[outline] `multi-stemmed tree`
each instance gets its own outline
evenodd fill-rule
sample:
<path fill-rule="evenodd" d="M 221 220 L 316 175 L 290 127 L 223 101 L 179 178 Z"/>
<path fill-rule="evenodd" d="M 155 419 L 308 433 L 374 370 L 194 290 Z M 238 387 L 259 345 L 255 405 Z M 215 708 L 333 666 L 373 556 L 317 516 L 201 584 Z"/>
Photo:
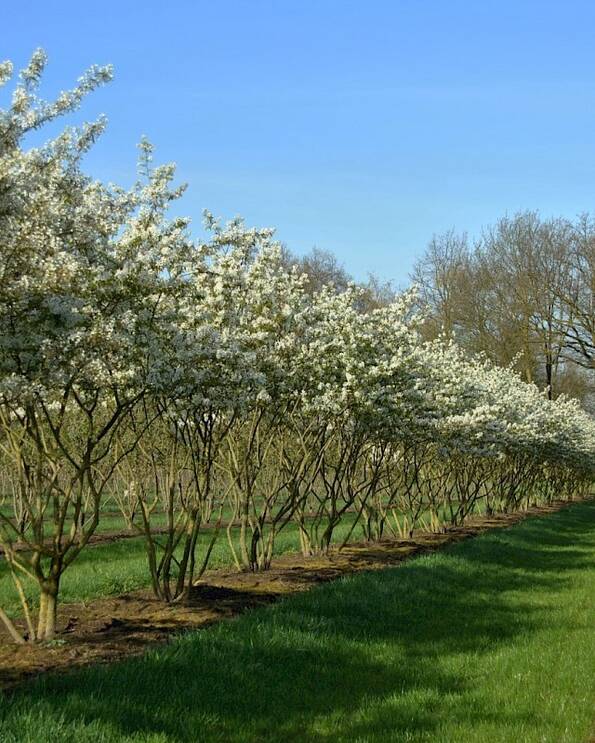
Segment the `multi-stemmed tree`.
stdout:
<path fill-rule="evenodd" d="M 53 104 L 39 99 L 36 93 L 46 60 L 39 50 L 21 75 L 9 109 L 0 113 L 0 446 L 13 471 L 27 526 L 23 531 L 13 515 L 0 514 L 0 540 L 22 599 L 30 639 L 51 639 L 55 632 L 56 609 L 61 577 L 88 542 L 99 522 L 101 501 L 117 463 L 110 453 L 121 422 L 142 398 L 152 378 L 151 362 L 160 338 L 161 304 L 179 278 L 171 269 L 172 255 L 183 243 L 184 223 L 163 224 L 162 213 L 176 193 L 169 190 L 172 173 L 170 166 L 147 172 L 147 181 L 127 192 L 95 181 L 81 173 L 81 158 L 104 128 L 103 119 L 79 129 L 68 129 L 39 148 L 23 149 L 23 139 L 27 133 L 76 108 L 86 94 L 111 78 L 110 68 L 92 68 L 72 91 L 61 94 Z M 36 627 L 20 583 L 23 575 L 32 577 L 39 585 L 40 599 Z M 11 67 L 2 65 L 2 83 L 10 79 Z M 25 550 L 15 550 L 16 541 L 24 542 Z M 142 162 L 145 167 L 148 153 L 145 145 Z"/>

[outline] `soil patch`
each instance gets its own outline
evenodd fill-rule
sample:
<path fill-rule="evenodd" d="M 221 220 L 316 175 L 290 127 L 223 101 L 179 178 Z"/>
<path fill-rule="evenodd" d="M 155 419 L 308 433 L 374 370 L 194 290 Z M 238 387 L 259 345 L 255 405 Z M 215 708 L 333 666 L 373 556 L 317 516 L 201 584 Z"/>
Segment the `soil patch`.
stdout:
<path fill-rule="evenodd" d="M 85 603 L 65 604 L 59 608 L 59 636 L 53 643 L 27 646 L 13 644 L 4 628 L 0 626 L 0 689 L 8 689 L 33 676 L 52 670 L 64 670 L 86 664 L 111 661 L 141 653 L 149 646 L 168 641 L 175 633 L 207 626 L 215 622 L 233 617 L 245 611 L 274 601 L 288 594 L 306 590 L 313 585 L 363 570 L 375 570 L 398 564 L 412 556 L 437 550 L 447 545 L 473 537 L 488 530 L 507 527 L 531 516 L 549 514 L 570 505 L 566 500 L 521 512 L 472 519 L 462 527 L 451 527 L 439 534 L 420 532 L 405 540 L 385 540 L 373 543 L 351 543 L 340 551 L 334 550 L 327 555 L 307 557 L 297 554 L 286 554 L 275 559 L 270 570 L 260 573 L 242 572 L 226 569 L 208 571 L 193 590 L 190 601 L 182 605 L 164 605 L 145 590 Z"/>

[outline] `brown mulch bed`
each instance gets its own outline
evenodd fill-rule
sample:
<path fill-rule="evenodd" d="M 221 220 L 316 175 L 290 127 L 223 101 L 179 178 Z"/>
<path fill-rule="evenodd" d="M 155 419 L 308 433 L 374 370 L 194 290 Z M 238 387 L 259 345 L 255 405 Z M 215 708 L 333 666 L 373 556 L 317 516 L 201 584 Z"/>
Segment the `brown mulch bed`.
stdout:
<path fill-rule="evenodd" d="M 306 590 L 313 585 L 359 571 L 380 569 L 397 564 L 412 556 L 437 550 L 445 546 L 477 535 L 487 530 L 506 527 L 524 520 L 528 516 L 548 514 L 569 506 L 568 502 L 562 501 L 523 512 L 471 519 L 465 526 L 450 528 L 443 534 L 417 533 L 412 539 L 350 544 L 340 551 L 335 550 L 325 556 L 304 557 L 297 554 L 286 554 L 275 559 L 270 570 L 260 573 L 239 572 L 229 569 L 208 571 L 193 591 L 190 602 L 184 605 L 164 605 L 145 590 L 85 603 L 65 604 L 59 608 L 59 637 L 55 643 L 25 646 L 12 643 L 4 628 L 0 626 L 0 689 L 11 688 L 29 678 L 47 671 L 62 670 L 91 663 L 111 661 L 141 653 L 149 646 L 167 641 L 176 632 L 204 627 L 221 620 L 233 617 L 249 609 L 270 603 L 288 594 Z"/>

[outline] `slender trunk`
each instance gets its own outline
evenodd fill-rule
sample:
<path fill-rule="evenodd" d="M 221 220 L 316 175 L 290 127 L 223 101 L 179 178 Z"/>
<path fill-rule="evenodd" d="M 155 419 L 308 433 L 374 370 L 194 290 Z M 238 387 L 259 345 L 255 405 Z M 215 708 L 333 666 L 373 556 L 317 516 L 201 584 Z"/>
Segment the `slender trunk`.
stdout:
<path fill-rule="evenodd" d="M 1 607 L 0 609 L 0 620 L 6 627 L 9 633 L 13 639 L 15 643 L 20 644 L 25 644 L 25 641 L 23 637 L 18 631 L 12 621 Z"/>
<path fill-rule="evenodd" d="M 546 383 L 548 390 L 548 399 L 551 400 L 553 399 L 553 391 L 552 387 L 553 381 L 553 365 L 551 360 L 548 355 L 545 366 L 546 376 Z"/>
<path fill-rule="evenodd" d="M 47 594 L 42 590 L 40 594 L 40 601 L 38 617 L 37 639 L 43 639 L 45 633 L 47 610 Z"/>
<path fill-rule="evenodd" d="M 251 564 L 250 556 L 247 544 L 247 536 L 249 521 L 249 501 L 247 495 L 243 504 L 240 526 L 240 552 L 243 566 L 249 568 Z"/>
<path fill-rule="evenodd" d="M 47 594 L 45 630 L 42 639 L 48 641 L 54 639 L 56 632 L 57 606 L 57 585 L 54 590 L 53 587 Z"/>
<path fill-rule="evenodd" d="M 195 550 L 196 540 L 199 528 L 198 509 L 193 509 L 190 513 L 186 527 L 186 533 L 183 553 L 179 563 L 178 576 L 175 591 L 175 598 L 183 593 L 188 568 L 189 560 L 194 564 L 193 554 Z M 190 584 L 192 579 L 190 576 Z"/>

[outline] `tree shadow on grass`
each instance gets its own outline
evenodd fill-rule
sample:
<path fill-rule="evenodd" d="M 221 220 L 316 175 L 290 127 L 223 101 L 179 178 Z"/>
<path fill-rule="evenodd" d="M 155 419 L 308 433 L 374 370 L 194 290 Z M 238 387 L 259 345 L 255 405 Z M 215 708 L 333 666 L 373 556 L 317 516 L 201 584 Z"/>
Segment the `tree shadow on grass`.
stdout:
<path fill-rule="evenodd" d="M 453 546 L 441 553 L 411 561 L 400 568 L 351 576 L 206 630 L 183 635 L 170 646 L 112 666 L 91 668 L 69 675 L 43 678 L 13 696 L 12 709 L 5 713 L 5 730 L 18 730 L 26 712 L 39 709 L 46 719 L 76 721 L 71 740 L 81 740 L 86 725 L 105 732 L 105 740 L 118 740 L 130 736 L 187 743 L 204 740 L 235 741 L 433 740 L 441 725 L 439 700 L 449 698 L 461 723 L 472 707 L 474 718 L 483 723 L 530 724 L 538 720 L 511 710 L 491 710 L 478 705 L 468 681 L 443 661 L 470 651 L 481 664 L 481 654 L 548 625 L 549 607 L 530 596 L 571 591 L 573 573 L 593 568 L 593 505 L 585 505 Z M 514 603 L 508 600 L 511 591 L 519 593 Z"/>

